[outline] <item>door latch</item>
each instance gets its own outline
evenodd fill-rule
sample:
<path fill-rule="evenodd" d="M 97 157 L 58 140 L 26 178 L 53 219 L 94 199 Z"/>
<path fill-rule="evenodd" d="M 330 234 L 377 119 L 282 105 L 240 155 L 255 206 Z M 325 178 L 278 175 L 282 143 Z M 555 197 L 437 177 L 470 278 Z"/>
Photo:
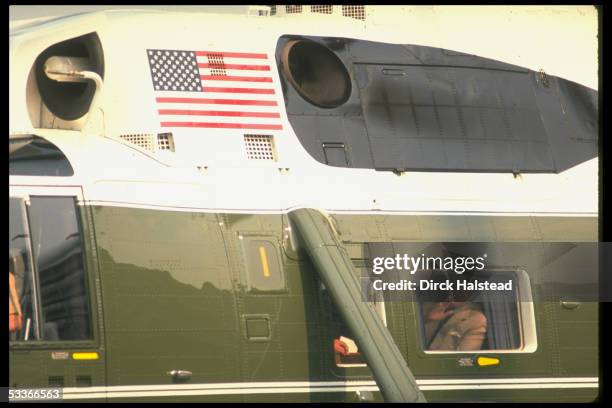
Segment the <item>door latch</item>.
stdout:
<path fill-rule="evenodd" d="M 190 379 L 192 375 L 192 372 L 184 370 L 173 370 L 166 373 L 171 376 L 176 380 L 185 381 Z"/>

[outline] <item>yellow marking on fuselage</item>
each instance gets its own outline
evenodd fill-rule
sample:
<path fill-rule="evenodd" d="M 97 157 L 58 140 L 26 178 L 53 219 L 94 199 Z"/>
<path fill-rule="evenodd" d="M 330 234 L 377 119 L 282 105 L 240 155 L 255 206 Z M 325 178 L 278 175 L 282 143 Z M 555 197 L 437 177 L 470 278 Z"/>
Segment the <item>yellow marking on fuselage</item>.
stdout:
<path fill-rule="evenodd" d="M 99 359 L 99 356 L 97 352 L 76 352 L 71 354 L 74 360 L 95 360 Z"/>
<path fill-rule="evenodd" d="M 269 267 L 268 262 L 266 251 L 264 246 L 260 246 L 259 249 L 260 258 L 264 277 L 268 278 L 270 275 Z"/>
<path fill-rule="evenodd" d="M 480 366 L 487 366 L 496 365 L 500 364 L 500 358 L 484 357 L 481 356 L 477 358 L 477 364 Z"/>

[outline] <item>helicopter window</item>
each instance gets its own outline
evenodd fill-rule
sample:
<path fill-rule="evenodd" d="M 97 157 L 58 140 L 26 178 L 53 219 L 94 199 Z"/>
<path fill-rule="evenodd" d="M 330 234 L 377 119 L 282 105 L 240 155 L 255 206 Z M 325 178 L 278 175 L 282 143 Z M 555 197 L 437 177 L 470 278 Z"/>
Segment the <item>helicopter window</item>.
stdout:
<path fill-rule="evenodd" d="M 30 202 L 27 206 L 24 198 L 10 197 L 9 256 L 9 325 L 10 341 L 55 340 L 85 340 L 91 338 L 89 311 L 82 254 L 81 239 L 74 197 L 30 197 Z"/>
<path fill-rule="evenodd" d="M 332 341 L 334 352 L 334 359 L 336 367 L 342 368 L 361 367 L 367 367 L 366 361 L 362 354 L 356 341 L 350 330 L 335 307 L 331 307 L 332 336 Z M 386 326 L 386 316 L 384 303 L 381 299 L 374 302 L 370 302 L 378 315 Z"/>
<path fill-rule="evenodd" d="M 251 293 L 285 290 L 285 279 L 283 270 L 280 264 L 280 259 L 277 245 L 271 240 L 258 239 L 254 237 L 243 237 L 243 248 L 247 262 L 247 282 L 249 290 Z"/>
<path fill-rule="evenodd" d="M 74 175 L 74 171 L 67 158 L 58 147 L 46 140 L 40 137 L 34 136 L 28 136 L 23 138 L 9 139 L 9 175 L 32 176 L 59 176 L 66 177 Z"/>
<path fill-rule="evenodd" d="M 427 298 L 418 297 L 418 304 L 421 327 L 421 336 L 423 348 L 429 352 L 457 352 L 493 350 L 498 351 L 531 351 L 534 332 L 531 324 L 533 321 L 532 316 L 526 316 L 529 310 L 522 310 L 523 302 L 519 301 L 518 292 L 521 285 L 521 276 L 513 272 L 505 271 L 501 272 L 478 274 L 477 280 L 499 283 L 512 282 L 512 291 L 439 291 L 439 293 L 428 293 Z M 452 272 L 434 271 L 428 279 L 441 282 L 457 279 L 475 279 L 464 275 L 460 278 Z"/>
<path fill-rule="evenodd" d="M 325 286 L 321 282 L 321 286 L 324 302 L 328 306 L 324 309 L 328 311 L 328 319 L 331 323 L 331 344 L 333 348 L 335 366 L 338 368 L 350 368 L 367 367 L 366 361 L 359 348 L 357 341 L 335 306 L 326 290 Z M 382 293 L 372 293 L 373 299 L 370 303 L 385 326 L 387 325 L 385 305 Z M 366 278 L 367 274 L 362 273 L 367 269 L 369 261 L 352 259 L 355 271 L 360 278 L 363 288 L 371 288 Z"/>
<path fill-rule="evenodd" d="M 83 259 L 82 244 L 77 208 L 74 197 L 41 197 L 31 196 L 30 200 L 29 215 L 33 249 L 41 310 L 41 339 L 49 341 L 80 340 L 91 339 L 90 314 Z"/>
<path fill-rule="evenodd" d="M 38 334 L 33 292 L 33 276 L 30 237 L 28 231 L 25 199 L 10 196 L 9 201 L 9 342 L 20 341 L 37 340 Z"/>

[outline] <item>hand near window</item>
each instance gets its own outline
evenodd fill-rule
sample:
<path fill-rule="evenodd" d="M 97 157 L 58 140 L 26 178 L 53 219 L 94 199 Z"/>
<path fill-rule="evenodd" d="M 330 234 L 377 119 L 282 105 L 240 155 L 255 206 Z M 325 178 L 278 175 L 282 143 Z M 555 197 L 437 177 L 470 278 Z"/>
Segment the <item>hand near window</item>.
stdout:
<path fill-rule="evenodd" d="M 454 308 L 452 302 L 438 302 L 429 311 L 426 316 L 426 321 L 438 321 L 442 320 L 446 318 L 454 313 Z"/>

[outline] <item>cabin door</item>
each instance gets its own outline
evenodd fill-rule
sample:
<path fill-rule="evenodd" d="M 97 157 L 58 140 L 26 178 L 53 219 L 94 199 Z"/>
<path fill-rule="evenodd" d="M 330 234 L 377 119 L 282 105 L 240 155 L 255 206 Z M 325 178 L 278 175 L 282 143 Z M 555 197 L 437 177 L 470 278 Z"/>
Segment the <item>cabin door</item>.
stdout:
<path fill-rule="evenodd" d="M 77 187 L 25 187 L 11 186 L 9 197 L 10 218 L 9 235 L 9 357 L 10 361 L 9 386 L 23 388 L 61 388 L 65 399 L 82 397 L 87 387 L 105 386 L 105 361 L 101 322 L 99 312 L 96 262 L 92 257 L 92 248 L 89 213 L 83 203 L 82 190 Z"/>

